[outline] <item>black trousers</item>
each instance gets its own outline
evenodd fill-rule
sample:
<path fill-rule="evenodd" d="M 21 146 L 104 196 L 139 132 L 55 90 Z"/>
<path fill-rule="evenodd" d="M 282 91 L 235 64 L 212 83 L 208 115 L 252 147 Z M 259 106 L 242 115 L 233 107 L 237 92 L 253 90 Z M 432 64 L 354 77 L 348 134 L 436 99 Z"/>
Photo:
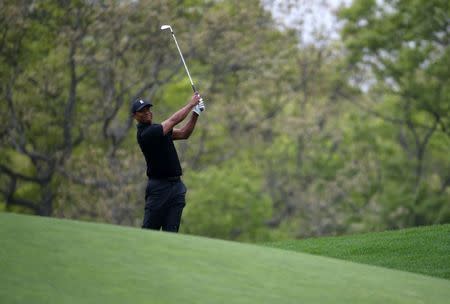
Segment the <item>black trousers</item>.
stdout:
<path fill-rule="evenodd" d="M 183 209 L 185 206 L 185 198 L 187 189 L 181 179 L 176 180 L 154 179 L 149 179 L 146 190 L 145 201 L 146 201 L 145 210 L 142 228 L 147 229 L 160 230 L 172 232 L 178 232 L 180 224 Z"/>

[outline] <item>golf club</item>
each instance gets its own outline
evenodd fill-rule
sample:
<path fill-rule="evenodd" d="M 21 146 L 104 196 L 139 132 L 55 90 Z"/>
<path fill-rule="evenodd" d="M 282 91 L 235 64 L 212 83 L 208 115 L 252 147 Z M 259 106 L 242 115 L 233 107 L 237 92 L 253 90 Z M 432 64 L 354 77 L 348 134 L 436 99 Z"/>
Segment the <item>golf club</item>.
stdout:
<path fill-rule="evenodd" d="M 195 92 L 197 91 L 191 77 L 190 73 L 186 64 L 183 56 L 179 46 L 173 30 L 171 26 L 169 25 L 163 25 L 161 26 L 161 30 L 163 30 L 170 29 L 172 36 L 174 40 L 179 53 L 184 66 L 190 81 L 193 91 Z M 205 107 L 201 107 L 200 110 L 203 111 Z M 201 97 L 200 102 L 204 101 L 203 100 Z"/>

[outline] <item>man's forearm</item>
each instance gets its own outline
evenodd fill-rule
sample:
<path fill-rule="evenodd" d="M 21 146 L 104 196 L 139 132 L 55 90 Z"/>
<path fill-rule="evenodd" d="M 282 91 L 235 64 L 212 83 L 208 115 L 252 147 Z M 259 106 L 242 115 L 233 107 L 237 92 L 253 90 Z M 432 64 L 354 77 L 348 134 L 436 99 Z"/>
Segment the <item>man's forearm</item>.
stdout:
<path fill-rule="evenodd" d="M 185 119 L 189 112 L 193 109 L 195 105 L 191 102 L 190 102 L 166 120 L 162 122 L 163 132 L 164 135 L 174 128 L 175 124 L 176 125 Z"/>
<path fill-rule="evenodd" d="M 174 123 L 174 125 L 176 125 L 185 119 L 190 112 L 194 107 L 195 105 L 189 103 L 186 105 L 171 116 L 168 120 Z"/>
<path fill-rule="evenodd" d="M 192 113 L 191 117 L 187 123 L 186 124 L 181 130 L 182 133 L 184 138 L 187 139 L 192 133 L 195 127 L 198 117 L 198 115 L 193 113 Z"/>

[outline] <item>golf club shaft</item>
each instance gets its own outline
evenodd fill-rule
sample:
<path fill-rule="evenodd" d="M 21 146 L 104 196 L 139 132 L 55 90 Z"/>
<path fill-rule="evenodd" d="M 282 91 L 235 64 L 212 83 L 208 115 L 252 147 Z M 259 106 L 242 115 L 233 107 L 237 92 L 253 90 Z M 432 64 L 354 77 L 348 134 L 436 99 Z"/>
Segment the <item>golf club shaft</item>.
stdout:
<path fill-rule="evenodd" d="M 196 91 L 196 89 L 194 85 L 189 71 L 184 59 L 183 55 L 179 46 L 176 38 L 174 33 L 172 31 L 172 36 L 176 44 L 176 46 L 180 55 L 181 58 L 186 71 L 190 81 L 192 87 L 194 92 Z"/>
<path fill-rule="evenodd" d="M 179 53 L 186 71 L 190 81 L 192 88 L 194 92 L 197 92 L 197 90 L 193 82 L 189 71 L 184 59 L 183 55 L 179 46 L 175 35 L 172 29 L 171 28 L 171 33 L 174 40 Z M 200 102 L 203 102 L 203 100 L 204 99 L 200 98 Z M 204 107 L 202 107 L 201 110 L 202 112 L 204 109 Z"/>

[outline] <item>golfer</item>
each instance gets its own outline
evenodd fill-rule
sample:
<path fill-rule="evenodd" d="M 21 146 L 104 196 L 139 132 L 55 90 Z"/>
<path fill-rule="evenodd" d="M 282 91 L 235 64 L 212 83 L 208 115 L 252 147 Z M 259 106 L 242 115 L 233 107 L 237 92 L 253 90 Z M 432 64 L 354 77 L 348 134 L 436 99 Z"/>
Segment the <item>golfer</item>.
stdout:
<path fill-rule="evenodd" d="M 200 100 L 200 95 L 196 92 L 187 104 L 163 122 L 159 124 L 152 122 L 153 115 L 151 110 L 152 104 L 144 100 L 139 99 L 134 101 L 131 109 L 134 119 L 138 122 L 137 127 L 137 141 L 146 160 L 148 181 L 145 193 L 145 210 L 142 228 L 167 231 L 172 232 L 178 232 L 180 224 L 183 209 L 185 205 L 185 197 L 187 189 L 181 179 L 182 174 L 182 170 L 178 156 L 174 145 L 173 140 L 187 139 L 193 131 L 204 104 Z M 193 112 L 188 121 L 182 128 L 174 128 L 187 117 L 191 111 Z"/>

